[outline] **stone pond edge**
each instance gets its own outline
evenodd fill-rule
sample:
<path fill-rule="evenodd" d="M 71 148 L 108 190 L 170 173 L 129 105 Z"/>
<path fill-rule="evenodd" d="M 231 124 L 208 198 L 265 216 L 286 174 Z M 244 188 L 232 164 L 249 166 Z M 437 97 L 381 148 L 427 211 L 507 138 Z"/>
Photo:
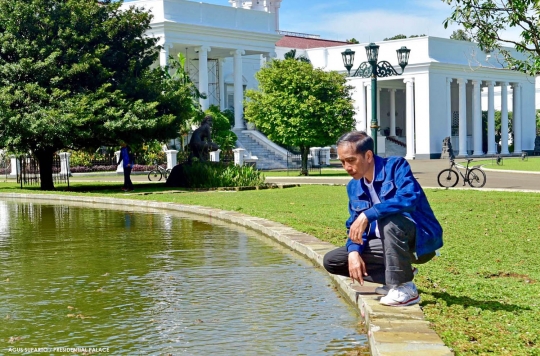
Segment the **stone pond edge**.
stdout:
<path fill-rule="evenodd" d="M 380 305 L 378 301 L 381 297 L 374 293 L 374 289 L 380 285 L 367 282 L 363 286 L 350 284 L 350 279 L 345 277 L 330 275 L 339 289 L 359 311 L 364 319 L 367 331 L 371 355 L 381 355 L 394 356 L 410 354 L 432 356 L 453 355 L 452 350 L 446 346 L 424 318 L 421 308 L 417 305 L 406 307 L 388 307 Z M 142 207 L 169 210 L 188 214 L 203 215 L 252 229 L 270 237 L 315 262 L 318 266 L 322 267 L 323 255 L 336 247 L 330 243 L 321 241 L 313 236 L 303 233 L 279 223 L 241 213 L 200 206 L 161 202 L 99 197 L 70 196 L 47 194 L 0 193 L 0 198 L 11 198 L 35 200 L 48 200 L 58 202 L 62 201 Z"/>

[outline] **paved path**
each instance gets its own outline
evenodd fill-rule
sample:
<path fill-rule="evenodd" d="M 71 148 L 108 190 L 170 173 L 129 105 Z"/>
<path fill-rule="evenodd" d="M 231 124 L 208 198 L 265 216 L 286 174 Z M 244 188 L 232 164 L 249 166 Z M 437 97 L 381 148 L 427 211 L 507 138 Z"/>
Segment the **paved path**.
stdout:
<path fill-rule="evenodd" d="M 486 184 L 484 188 L 489 189 L 533 190 L 540 190 L 540 172 L 529 173 L 525 172 L 512 172 L 485 170 L 486 176 Z M 415 176 L 423 188 L 438 187 L 437 178 L 439 171 L 450 166 L 447 160 L 411 160 L 409 162 Z M 351 179 L 348 177 L 322 177 L 314 174 L 310 177 L 295 177 L 291 176 L 279 177 L 267 177 L 267 182 L 272 183 L 289 183 L 312 184 L 346 184 Z M 463 181 L 460 176 L 460 183 L 455 187 L 462 187 Z M 457 162 L 462 162 L 458 159 Z"/>

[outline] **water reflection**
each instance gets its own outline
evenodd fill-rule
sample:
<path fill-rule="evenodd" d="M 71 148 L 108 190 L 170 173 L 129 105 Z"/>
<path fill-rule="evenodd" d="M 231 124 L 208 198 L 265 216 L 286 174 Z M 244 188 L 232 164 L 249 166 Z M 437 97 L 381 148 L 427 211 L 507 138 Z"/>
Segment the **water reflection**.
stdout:
<path fill-rule="evenodd" d="M 365 341 L 364 336 L 358 334 L 358 318 L 355 312 L 328 287 L 329 280 L 319 269 L 265 238 L 246 230 L 170 214 L 85 208 L 31 203 L 0 202 L 0 233 L 0 274 L 0 354 L 9 347 L 109 347 L 113 354 L 145 354 L 228 355 L 343 354 Z"/>

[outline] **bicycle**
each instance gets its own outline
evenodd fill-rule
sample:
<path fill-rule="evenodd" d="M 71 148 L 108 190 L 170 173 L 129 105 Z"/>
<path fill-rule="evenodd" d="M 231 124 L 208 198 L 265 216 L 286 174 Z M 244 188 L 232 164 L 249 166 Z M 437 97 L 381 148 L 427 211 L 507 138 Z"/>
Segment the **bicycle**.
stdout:
<path fill-rule="evenodd" d="M 148 173 L 148 177 L 149 181 L 160 181 L 164 177 L 166 181 L 167 180 L 170 173 L 171 173 L 171 169 L 166 169 L 157 164 L 156 163 L 156 168 L 152 170 Z"/>
<path fill-rule="evenodd" d="M 464 181 L 463 186 L 467 183 L 472 187 L 480 188 L 484 186 L 486 182 L 486 176 L 480 165 L 469 168 L 469 164 L 474 159 L 467 159 L 467 166 L 465 167 L 459 164 L 455 163 L 453 159 L 450 159 L 451 164 L 450 168 L 444 169 L 439 173 L 437 178 L 438 182 L 441 187 L 452 187 L 456 186 L 459 181 L 459 176 L 460 174 Z M 460 168 L 465 168 L 465 175 L 461 172 Z"/>

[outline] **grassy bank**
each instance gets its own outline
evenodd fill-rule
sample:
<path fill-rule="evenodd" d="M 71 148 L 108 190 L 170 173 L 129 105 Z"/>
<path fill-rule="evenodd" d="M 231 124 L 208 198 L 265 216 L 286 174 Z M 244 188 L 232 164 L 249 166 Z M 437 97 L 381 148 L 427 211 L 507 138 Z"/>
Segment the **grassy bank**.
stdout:
<path fill-rule="evenodd" d="M 475 165 L 483 164 L 485 168 L 501 170 L 513 170 L 535 172 L 540 172 L 540 156 L 531 156 L 523 160 L 520 158 L 503 158 L 503 159 L 500 165 L 497 165 L 495 159 L 473 161 L 472 164 Z"/>
<path fill-rule="evenodd" d="M 445 246 L 441 251 L 442 255 L 428 264 L 421 266 L 416 281 L 422 296 L 422 306 L 427 318 L 446 344 L 459 355 L 479 354 L 540 355 L 540 256 L 537 251 L 540 241 L 540 194 L 478 191 L 425 190 L 432 206 L 444 229 Z M 105 190 L 97 191 L 88 183 L 80 183 L 72 189 L 92 191 L 88 193 L 77 192 L 60 194 L 81 194 L 124 197 L 135 199 L 163 201 L 208 206 L 266 218 L 283 223 L 337 245 L 345 244 L 344 222 L 347 217 L 347 199 L 344 186 L 320 186 L 308 185 L 297 188 L 233 192 L 184 192 L 172 194 L 125 195 L 118 192 L 119 186 L 102 186 Z M 159 193 L 169 189 L 159 185 L 137 186 L 137 192 L 150 191 Z M 6 184 L 0 184 L 0 192 L 27 192 Z"/>

